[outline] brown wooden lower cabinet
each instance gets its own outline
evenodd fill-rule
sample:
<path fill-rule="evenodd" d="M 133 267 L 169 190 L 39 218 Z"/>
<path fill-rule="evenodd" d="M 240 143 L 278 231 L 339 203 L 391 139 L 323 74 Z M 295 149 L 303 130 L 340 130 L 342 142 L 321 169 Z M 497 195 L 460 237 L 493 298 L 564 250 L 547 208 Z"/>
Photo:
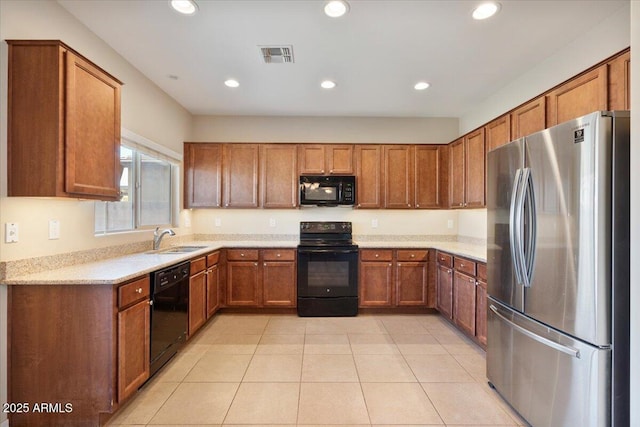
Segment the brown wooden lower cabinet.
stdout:
<path fill-rule="evenodd" d="M 148 378 L 150 318 L 149 314 L 149 276 L 143 276 L 130 282 L 116 285 L 13 285 L 8 287 L 8 317 L 10 321 L 8 331 L 8 397 L 11 402 L 27 402 L 32 406 L 28 412 L 8 414 L 11 426 L 67 426 L 71 425 L 98 426 L 112 413 Z M 59 412 L 34 412 L 33 404 L 43 402 L 60 403 Z"/>
<path fill-rule="evenodd" d="M 359 278 L 359 306 L 363 308 L 389 308 L 403 306 L 429 307 L 428 287 L 428 267 L 429 251 L 425 249 L 360 249 Z"/>
<path fill-rule="evenodd" d="M 207 319 L 214 315 L 220 306 L 220 275 L 218 263 L 208 267 L 206 272 L 207 304 Z"/>
<path fill-rule="evenodd" d="M 487 308 L 487 297 L 486 264 L 438 251 L 437 256 L 437 308 L 443 316 L 448 319 L 467 335 L 486 348 Z"/>
<path fill-rule="evenodd" d="M 226 307 L 285 307 L 292 308 L 296 306 L 296 249 L 227 249 L 227 288 Z"/>
<path fill-rule="evenodd" d="M 453 272 L 451 268 L 445 265 L 437 265 L 437 308 L 441 314 L 451 320 L 453 316 Z"/>

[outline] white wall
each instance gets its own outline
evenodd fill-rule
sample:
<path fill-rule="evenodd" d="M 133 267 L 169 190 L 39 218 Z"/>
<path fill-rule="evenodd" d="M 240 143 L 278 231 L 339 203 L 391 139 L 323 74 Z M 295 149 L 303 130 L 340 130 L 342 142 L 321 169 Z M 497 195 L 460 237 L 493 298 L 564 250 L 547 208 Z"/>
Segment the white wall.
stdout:
<path fill-rule="evenodd" d="M 621 8 L 618 13 L 605 20 L 598 26 L 591 29 L 580 38 L 565 48 L 559 50 L 537 66 L 511 82 L 506 82 L 505 86 L 479 105 L 474 105 L 472 109 L 460 118 L 460 135 L 464 134 L 484 124 L 570 78 L 616 53 L 630 46 L 630 31 L 629 6 Z M 577 23 L 571 23 L 567 25 L 580 25 Z M 577 7 L 585 7 L 579 3 Z"/>
<path fill-rule="evenodd" d="M 631 122 L 631 175 L 630 180 L 633 184 L 631 195 L 631 231 L 630 235 L 631 247 L 631 306 L 631 364 L 631 420 L 630 425 L 635 426 L 640 425 L 640 356 L 640 312 L 636 305 L 640 300 L 640 259 L 640 191 L 637 186 L 640 181 L 640 65 L 637 59 L 640 55 L 633 53 L 640 51 L 640 1 L 634 0 L 631 4 L 631 44 L 632 48 L 631 89 L 632 111 Z"/>
<path fill-rule="evenodd" d="M 194 116 L 193 142 L 315 142 L 358 143 L 449 143 L 457 137 L 459 124 L 457 118 L 401 118 L 349 117 L 289 117 L 273 116 L 269 117 L 251 116 Z"/>

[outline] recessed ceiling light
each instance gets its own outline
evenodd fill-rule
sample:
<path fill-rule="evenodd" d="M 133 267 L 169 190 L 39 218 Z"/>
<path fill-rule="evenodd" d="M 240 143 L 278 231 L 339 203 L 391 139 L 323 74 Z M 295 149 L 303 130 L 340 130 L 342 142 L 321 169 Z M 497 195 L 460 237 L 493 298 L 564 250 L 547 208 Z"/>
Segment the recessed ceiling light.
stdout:
<path fill-rule="evenodd" d="M 349 4 L 344 0 L 332 0 L 325 3 L 324 11 L 327 16 L 334 18 L 341 17 L 349 11 Z"/>
<path fill-rule="evenodd" d="M 500 4 L 495 2 L 489 2 L 481 4 L 475 8 L 472 14 L 472 17 L 477 20 L 481 20 L 486 19 L 494 15 L 498 12 L 500 8 Z"/>
<path fill-rule="evenodd" d="M 238 81 L 234 79 L 229 79 L 224 82 L 224 84 L 228 87 L 232 88 L 236 88 L 240 85 Z"/>
<path fill-rule="evenodd" d="M 330 80 L 326 80 L 321 82 L 321 87 L 325 89 L 331 89 L 335 88 L 336 84 L 336 83 Z"/>
<path fill-rule="evenodd" d="M 172 8 L 178 12 L 182 14 L 189 15 L 193 15 L 198 11 L 198 7 L 194 0 L 170 0 L 169 2 Z"/>
<path fill-rule="evenodd" d="M 427 89 L 430 85 L 428 82 L 424 82 L 422 81 L 420 82 L 419 82 L 414 85 L 414 89 L 419 91 Z"/>

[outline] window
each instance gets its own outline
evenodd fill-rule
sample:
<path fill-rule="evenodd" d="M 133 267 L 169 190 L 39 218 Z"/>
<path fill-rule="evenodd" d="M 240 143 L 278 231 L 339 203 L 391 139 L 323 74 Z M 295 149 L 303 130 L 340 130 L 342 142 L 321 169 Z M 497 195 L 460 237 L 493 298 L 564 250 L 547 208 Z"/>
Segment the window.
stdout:
<path fill-rule="evenodd" d="M 120 151 L 121 174 L 120 181 L 121 199 L 115 202 L 95 202 L 95 234 L 103 234 L 172 225 L 178 207 L 174 207 L 177 200 L 173 190 L 177 187 L 174 183 L 178 175 L 177 159 L 173 161 L 160 153 L 155 153 L 152 149 L 147 150 L 132 142 L 123 139 Z"/>

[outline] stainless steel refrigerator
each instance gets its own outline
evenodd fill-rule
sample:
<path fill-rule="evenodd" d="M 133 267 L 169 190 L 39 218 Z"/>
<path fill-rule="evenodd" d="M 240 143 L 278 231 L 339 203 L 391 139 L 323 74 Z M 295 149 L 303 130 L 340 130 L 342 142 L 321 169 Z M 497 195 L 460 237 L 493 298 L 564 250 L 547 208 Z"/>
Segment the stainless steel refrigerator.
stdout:
<path fill-rule="evenodd" d="M 629 426 L 629 192 L 629 112 L 596 112 L 517 140 L 489 152 L 487 158 L 487 197 L 488 247 L 487 251 L 488 301 L 487 375 L 489 382 L 508 403 L 533 426 Z M 639 182 L 632 191 L 639 191 Z"/>

